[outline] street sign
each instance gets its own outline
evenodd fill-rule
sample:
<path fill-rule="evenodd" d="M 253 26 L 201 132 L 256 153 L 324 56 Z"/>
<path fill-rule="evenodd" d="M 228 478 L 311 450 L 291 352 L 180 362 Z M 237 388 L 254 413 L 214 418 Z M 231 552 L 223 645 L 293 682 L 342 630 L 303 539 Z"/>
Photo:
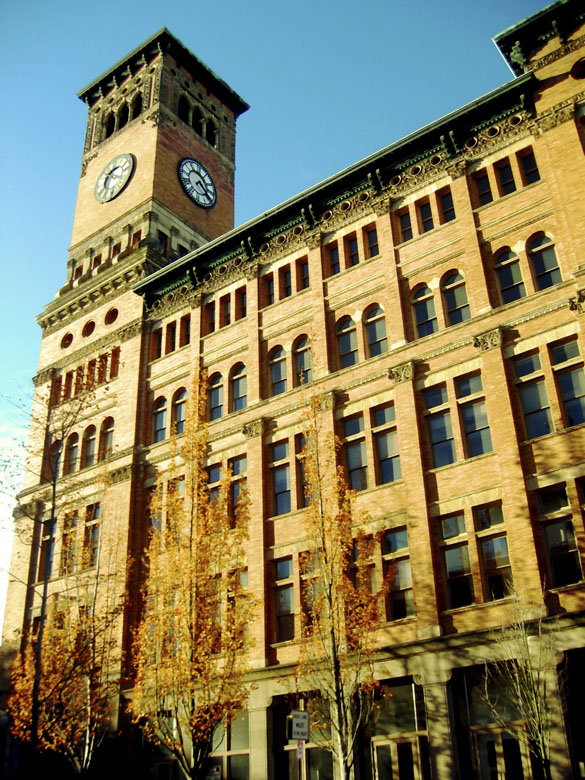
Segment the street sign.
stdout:
<path fill-rule="evenodd" d="M 294 740 L 309 740 L 309 712 L 303 711 L 293 710 L 291 714 L 292 718 L 292 729 L 291 738 Z"/>

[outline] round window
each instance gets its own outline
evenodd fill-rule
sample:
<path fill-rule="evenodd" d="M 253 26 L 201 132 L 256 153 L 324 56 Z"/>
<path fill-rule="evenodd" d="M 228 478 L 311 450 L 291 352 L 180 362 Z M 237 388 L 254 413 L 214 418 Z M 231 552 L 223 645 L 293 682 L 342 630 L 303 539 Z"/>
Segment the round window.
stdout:
<path fill-rule="evenodd" d="M 93 332 L 95 329 L 95 323 L 93 320 L 89 320 L 91 321 L 86 322 L 83 328 L 82 332 L 82 336 L 85 338 L 89 337 Z"/>
<path fill-rule="evenodd" d="M 61 341 L 61 348 L 63 349 L 67 348 L 72 344 L 73 340 L 73 335 L 72 333 L 68 333 L 63 336 L 63 337 Z"/>
<path fill-rule="evenodd" d="M 115 308 L 113 308 L 109 310 L 105 316 L 105 320 L 104 320 L 106 325 L 111 325 L 117 319 L 118 315 L 118 310 Z"/>

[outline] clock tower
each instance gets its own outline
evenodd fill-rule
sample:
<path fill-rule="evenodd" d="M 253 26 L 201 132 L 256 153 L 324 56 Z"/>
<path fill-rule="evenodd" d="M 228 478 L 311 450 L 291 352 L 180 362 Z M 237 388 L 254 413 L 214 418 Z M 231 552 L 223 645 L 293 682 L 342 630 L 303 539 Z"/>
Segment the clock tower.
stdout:
<path fill-rule="evenodd" d="M 80 92 L 79 97 L 88 105 L 88 119 L 68 267 L 68 285 L 90 277 L 105 264 L 122 260 L 146 244 L 160 254 L 159 261 L 164 264 L 233 228 L 236 119 L 248 106 L 240 97 L 166 30 L 162 29 Z"/>

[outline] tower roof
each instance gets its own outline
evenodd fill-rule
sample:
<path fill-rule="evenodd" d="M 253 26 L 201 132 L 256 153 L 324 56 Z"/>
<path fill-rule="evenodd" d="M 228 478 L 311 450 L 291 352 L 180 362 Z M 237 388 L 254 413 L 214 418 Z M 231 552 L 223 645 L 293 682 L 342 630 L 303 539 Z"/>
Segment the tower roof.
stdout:
<path fill-rule="evenodd" d="M 543 46 L 550 39 L 558 35 L 562 43 L 585 19 L 585 6 L 581 0 L 557 0 L 544 8 L 498 34 L 493 39 L 512 71 L 517 76 L 525 72 L 532 52 Z"/>
<path fill-rule="evenodd" d="M 249 108 L 248 104 L 207 66 L 191 52 L 166 28 L 162 28 L 79 92 L 78 97 L 91 106 L 108 93 L 124 80 L 135 73 L 146 64 L 150 63 L 160 54 L 170 54 L 175 60 L 178 66 L 183 67 L 192 75 L 193 79 L 203 82 L 237 117 Z"/>

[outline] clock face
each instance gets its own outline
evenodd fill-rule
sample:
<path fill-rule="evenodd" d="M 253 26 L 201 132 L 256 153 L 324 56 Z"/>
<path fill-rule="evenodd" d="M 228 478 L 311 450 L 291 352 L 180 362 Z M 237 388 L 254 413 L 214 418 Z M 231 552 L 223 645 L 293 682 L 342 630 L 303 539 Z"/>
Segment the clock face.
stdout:
<path fill-rule="evenodd" d="M 128 154 L 120 154 L 114 158 L 109 162 L 98 176 L 94 190 L 94 195 L 97 201 L 101 203 L 105 203 L 113 199 L 121 192 L 128 182 L 134 167 L 134 159 L 132 155 Z"/>
<path fill-rule="evenodd" d="M 178 165 L 178 175 L 182 186 L 187 195 L 197 204 L 205 208 L 210 208 L 214 206 L 217 200 L 217 194 L 215 185 L 210 175 L 201 163 L 192 158 L 183 158 Z"/>

